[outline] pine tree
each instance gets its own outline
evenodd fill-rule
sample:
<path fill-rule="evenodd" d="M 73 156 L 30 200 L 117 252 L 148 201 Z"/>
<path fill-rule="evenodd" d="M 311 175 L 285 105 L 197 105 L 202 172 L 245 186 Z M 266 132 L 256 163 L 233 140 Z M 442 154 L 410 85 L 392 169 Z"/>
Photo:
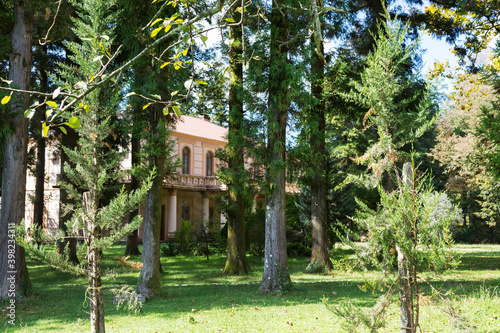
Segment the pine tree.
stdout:
<path fill-rule="evenodd" d="M 227 197 L 228 197 L 226 210 L 228 219 L 228 242 L 226 262 L 223 273 L 228 275 L 237 274 L 248 274 L 249 266 L 246 258 L 245 237 L 245 214 L 248 207 L 248 188 L 244 181 L 249 179 L 248 172 L 245 168 L 244 118 L 243 91 L 243 24 L 229 26 L 229 38 L 230 42 L 229 51 L 230 73 L 229 102 L 227 160 L 228 166 L 225 170 L 225 178 L 228 186 Z M 233 4 L 229 12 L 230 16 L 237 22 L 243 19 L 243 8 L 237 9 L 239 4 Z"/>
<path fill-rule="evenodd" d="M 117 152 L 114 137 L 116 129 L 116 114 L 120 99 L 120 90 L 122 86 L 117 83 L 96 89 L 85 97 L 74 111 L 79 116 L 67 115 L 69 119 L 66 125 L 74 128 L 79 135 L 78 145 L 75 150 L 64 149 L 69 160 L 74 166 L 65 163 L 64 168 L 70 183 L 61 183 L 62 187 L 70 197 L 74 198 L 74 205 L 65 206 L 67 212 L 73 212 L 71 220 L 67 222 L 67 232 L 77 237 L 79 231 L 83 231 L 83 238 L 87 251 L 86 266 L 77 266 L 66 261 L 63 255 L 59 256 L 49 253 L 43 248 L 39 248 L 31 243 L 24 243 L 27 249 L 34 255 L 58 268 L 79 273 L 88 273 L 89 285 L 86 292 L 90 303 L 91 332 L 105 332 L 103 294 L 99 257 L 103 250 L 124 237 L 138 227 L 142 221 L 139 216 L 131 223 L 123 226 L 123 217 L 130 211 L 137 208 L 151 186 L 151 181 L 147 178 L 140 190 L 130 193 L 123 187 L 117 191 L 115 183 L 123 178 L 124 174 L 118 169 L 124 155 Z M 116 20 L 114 1 L 86 0 L 73 3 L 77 7 L 78 17 L 74 19 L 75 33 L 80 38 L 80 42 L 68 42 L 66 45 L 71 54 L 73 66 L 62 65 L 60 80 L 70 86 L 79 82 L 85 82 L 102 69 L 101 59 L 111 59 L 110 50 L 113 40 L 113 30 Z M 62 132 L 67 131 L 61 126 Z"/>
<path fill-rule="evenodd" d="M 364 154 L 356 159 L 357 163 L 367 165 L 372 174 L 364 179 L 365 185 L 376 186 L 377 181 L 382 180 L 384 189 L 389 192 L 395 188 L 395 184 L 400 183 L 400 176 L 396 165 L 410 156 L 402 149 L 424 134 L 434 123 L 433 114 L 434 109 L 430 107 L 431 103 L 428 87 L 421 88 L 421 80 L 415 72 L 411 62 L 418 45 L 417 41 L 406 46 L 409 24 L 403 25 L 399 20 L 385 22 L 379 26 L 379 34 L 375 41 L 375 50 L 369 54 L 366 60 L 366 67 L 359 81 L 353 83 L 353 90 L 344 96 L 356 102 L 362 106 L 369 108 L 363 119 L 364 129 L 371 128 L 377 130 L 378 140 L 369 146 Z"/>
<path fill-rule="evenodd" d="M 24 249 L 13 243 L 12 234 L 8 232 L 13 229 L 13 225 L 19 226 L 24 218 L 25 210 L 26 176 L 28 136 L 28 120 L 24 118 L 24 111 L 29 105 L 29 94 L 12 93 L 2 98 L 2 104 L 5 104 L 12 98 L 8 115 L 8 128 L 1 129 L 4 134 L 7 129 L 7 133 L 3 138 L 2 193 L 0 216 L 0 254 L 1 258 L 0 271 L 0 299 L 7 298 L 10 293 L 10 282 L 11 272 L 15 272 L 15 297 L 31 294 L 31 286 L 25 260 Z M 32 54 L 32 41 L 33 19 L 30 1 L 14 1 L 14 24 L 12 34 L 12 46 L 9 64 L 9 80 L 17 87 L 25 90 L 29 89 L 30 85 Z M 9 248 L 13 244 L 15 248 L 14 263 L 9 260 Z"/>
<path fill-rule="evenodd" d="M 289 36 L 290 23 L 289 18 L 286 14 L 287 10 L 282 8 L 286 2 L 281 0 L 273 0 L 270 18 L 270 51 L 268 101 L 268 109 L 266 114 L 267 122 L 267 172 L 266 176 L 269 188 L 266 198 L 266 228 L 264 270 L 260 290 L 266 294 L 270 292 L 291 289 L 292 285 L 288 268 L 285 219 L 285 199 L 286 135 L 286 130 L 288 118 L 288 111 L 291 101 L 290 87 L 293 79 L 291 64 L 288 60 L 289 47 L 283 43 Z"/>
<path fill-rule="evenodd" d="M 383 204 L 390 209 L 389 197 L 398 188 L 403 194 L 397 201 L 401 200 L 401 206 L 407 208 L 420 206 L 415 200 L 414 178 L 408 169 L 401 177 L 397 164 L 409 155 L 402 152 L 403 147 L 422 135 L 434 122 L 428 118 L 431 111 L 428 92 L 413 89 L 418 77 L 411 71 L 411 58 L 419 44 L 413 43 L 406 47 L 405 43 L 408 33 L 408 26 L 396 20 L 391 22 L 386 14 L 387 21 L 379 26 L 379 33 L 375 41 L 375 49 L 367 56 L 367 66 L 361 76 L 361 82 L 354 82 L 354 90 L 348 96 L 369 109 L 363 120 L 364 125 L 373 127 L 377 130 L 378 140 L 368 148 L 365 154 L 356 160 L 360 163 L 367 164 L 372 173 L 363 179 L 365 185 L 374 187 L 380 180 L 384 193 L 381 193 Z M 419 215 L 399 217 L 396 223 L 398 239 L 393 245 L 397 254 L 399 291 L 401 307 L 401 322 L 402 332 L 413 333 L 418 325 L 418 318 L 414 312 L 414 296 L 418 295 L 416 272 L 418 252 L 417 225 L 423 217 Z M 379 226 L 365 224 L 365 226 L 372 236 Z M 390 251 L 388 243 L 384 243 L 383 253 Z M 411 183 L 404 183 L 404 177 L 413 179 Z M 389 220 L 391 214 L 381 215 Z M 412 201 L 405 202 L 409 194 Z M 400 214 L 406 214 L 402 207 Z M 428 210 L 428 206 L 424 206 L 423 210 Z"/>

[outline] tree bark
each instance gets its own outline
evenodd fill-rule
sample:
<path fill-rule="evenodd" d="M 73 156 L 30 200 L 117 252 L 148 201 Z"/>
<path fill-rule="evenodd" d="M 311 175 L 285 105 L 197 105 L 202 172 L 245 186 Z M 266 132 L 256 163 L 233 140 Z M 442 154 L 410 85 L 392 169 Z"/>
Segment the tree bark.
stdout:
<path fill-rule="evenodd" d="M 34 210 L 33 225 L 37 228 L 38 232 L 42 232 L 43 226 L 43 214 L 45 206 L 44 196 L 45 192 L 45 163 L 46 143 L 46 139 L 42 134 L 42 123 L 45 118 L 46 105 L 44 104 L 38 108 L 36 117 L 37 135 L 38 136 L 36 145 L 37 149 L 36 166 L 36 182 L 35 187 Z M 40 84 L 42 91 L 47 92 L 48 90 L 48 77 L 45 68 L 47 68 L 47 47 L 43 45 L 40 57 L 40 66 L 39 70 L 40 80 Z M 36 234 L 35 238 L 39 246 L 41 243 L 41 235 Z M 42 105 L 43 100 L 39 101 Z"/>
<path fill-rule="evenodd" d="M 227 210 L 228 220 L 227 252 L 226 263 L 222 274 L 231 275 L 243 275 L 248 273 L 249 267 L 246 256 L 245 237 L 245 215 L 246 209 L 245 192 L 245 177 L 242 176 L 245 172 L 244 159 L 244 132 L 243 122 L 244 118 L 243 99 L 243 62 L 242 25 L 230 25 L 229 38 L 232 41 L 229 49 L 230 75 L 228 134 L 228 170 L 229 174 L 228 195 L 228 206 Z M 234 4 L 230 10 L 230 17 L 234 17 L 235 21 L 240 21 L 241 14 L 235 11 L 239 4 Z"/>
<path fill-rule="evenodd" d="M 125 255 L 139 255 L 141 254 L 138 247 L 138 230 L 134 230 L 127 238 L 127 245 L 125 251 Z M 140 139 L 136 133 L 133 133 L 131 143 L 131 161 L 132 167 L 137 166 L 139 162 L 140 144 Z M 131 191 L 134 191 L 139 188 L 139 184 L 138 180 L 136 176 L 132 175 L 131 180 Z M 133 210 L 129 215 L 129 222 L 133 220 L 138 214 L 138 210 Z"/>
<path fill-rule="evenodd" d="M 160 243 L 161 221 L 161 206 L 165 161 L 166 163 L 165 149 L 167 137 L 165 131 L 165 117 L 160 110 L 155 109 L 152 126 L 152 142 L 149 143 L 150 147 L 150 168 L 156 168 L 157 173 L 153 181 L 152 187 L 147 195 L 145 206 L 144 228 L 142 260 L 143 266 L 140 273 L 137 291 L 147 298 L 151 298 L 162 293 L 160 281 Z"/>
<path fill-rule="evenodd" d="M 95 241 L 100 238 L 100 228 L 96 227 L 94 218 L 88 218 L 87 227 L 88 235 L 86 235 L 87 249 L 88 271 L 89 281 L 88 294 L 90 311 L 91 331 L 93 333 L 105 333 L 105 320 L 103 294 L 101 276 L 100 263 L 99 259 L 100 255 L 99 251 L 95 246 Z M 85 192 L 83 195 L 83 204 L 87 213 L 92 214 L 97 211 L 98 204 L 90 192 Z"/>
<path fill-rule="evenodd" d="M 313 172 L 311 186 L 311 209 L 312 241 L 311 258 L 310 263 L 316 267 L 315 272 L 322 272 L 326 267 L 329 271 L 332 268 L 329 256 L 329 244 L 327 218 L 326 207 L 327 207 L 326 200 L 327 191 L 326 184 L 326 154 L 325 131 L 326 127 L 325 116 L 325 105 L 323 96 L 324 66 L 324 62 L 314 50 L 312 53 L 311 76 L 311 93 L 316 103 L 311 111 L 311 131 L 310 144 L 312 167 Z M 323 45 L 315 45 L 312 40 L 311 42 L 322 55 L 324 52 Z"/>
<path fill-rule="evenodd" d="M 412 278 L 408 260 L 405 255 L 400 246 L 396 246 L 398 263 L 399 290 L 400 306 L 401 333 L 416 333 L 416 327 L 414 323 L 413 308 L 413 301 Z M 410 163 L 405 163 L 403 167 L 403 183 L 408 187 L 401 190 L 403 191 L 408 190 L 413 188 L 412 179 L 412 171 Z M 408 231 L 411 226 L 408 226 L 403 228 Z M 407 221 L 403 221 L 403 223 L 407 223 Z"/>
<path fill-rule="evenodd" d="M 260 289 L 265 294 L 273 291 L 288 290 L 292 288 L 287 261 L 285 214 L 285 179 L 286 128 L 290 98 L 291 68 L 287 60 L 288 48 L 280 43 L 287 40 L 288 34 L 288 24 L 285 12 L 283 0 L 273 0 L 271 16 L 271 32 L 269 77 L 268 124 L 267 150 L 269 159 L 267 167 L 267 177 L 269 184 L 270 192 L 266 198 L 265 237 L 265 255 L 264 270 Z"/>
<path fill-rule="evenodd" d="M 60 190 L 59 211 L 59 229 L 67 235 L 67 228 L 66 223 L 71 219 L 72 213 L 64 214 L 64 208 L 67 204 L 74 203 L 65 190 L 61 188 Z M 63 241 L 58 241 L 58 250 L 60 254 L 65 253 L 65 249 L 68 248 L 68 253 L 69 255 L 68 260 L 77 265 L 79 262 L 76 249 L 77 242 L 76 238 L 72 237 L 71 238 L 67 238 Z M 72 128 L 66 127 L 68 133 L 62 135 L 62 140 L 61 145 L 71 150 L 75 149 L 77 145 L 77 134 Z M 69 163 L 70 166 L 74 166 L 69 160 L 63 149 L 61 147 L 60 156 L 61 161 L 60 166 L 61 181 L 65 183 L 70 183 L 70 180 L 67 176 L 64 170 L 64 165 Z"/>
<path fill-rule="evenodd" d="M 9 125 L 14 133 L 5 136 L 2 177 L 2 194 L 0 218 L 0 300 L 11 296 L 11 284 L 8 278 L 14 277 L 13 292 L 16 297 L 31 294 L 32 288 L 26 266 L 24 249 L 13 242 L 9 242 L 9 231 L 15 225 L 20 225 L 25 216 L 26 173 L 27 167 L 28 121 L 24 116 L 24 111 L 29 105 L 29 94 L 13 94 L 11 102 L 10 121 Z M 30 82 L 32 55 L 32 43 L 33 19 L 30 0 L 14 0 L 14 17 L 15 21 L 12 36 L 12 51 L 9 66 L 9 78 L 15 87 L 28 90 L 30 86 Z M 9 250 L 14 249 L 14 262 L 9 261 Z"/>

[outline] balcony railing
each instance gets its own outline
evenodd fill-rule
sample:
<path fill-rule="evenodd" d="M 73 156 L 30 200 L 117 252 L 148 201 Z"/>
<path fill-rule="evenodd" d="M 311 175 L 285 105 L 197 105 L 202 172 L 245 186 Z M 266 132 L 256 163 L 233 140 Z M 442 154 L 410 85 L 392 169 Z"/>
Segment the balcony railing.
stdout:
<path fill-rule="evenodd" d="M 177 174 L 168 177 L 165 179 L 164 184 L 166 186 L 178 188 L 190 188 L 204 190 L 224 190 L 225 186 L 218 181 L 216 177 L 198 176 L 181 174 Z"/>

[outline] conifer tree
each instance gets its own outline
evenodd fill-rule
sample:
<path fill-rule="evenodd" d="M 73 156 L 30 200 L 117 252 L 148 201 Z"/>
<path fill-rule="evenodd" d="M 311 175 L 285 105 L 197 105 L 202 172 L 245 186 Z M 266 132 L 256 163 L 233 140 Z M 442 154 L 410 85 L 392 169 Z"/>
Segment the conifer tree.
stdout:
<path fill-rule="evenodd" d="M 385 193 L 381 193 L 383 201 L 395 190 L 400 189 L 403 193 L 399 200 L 407 209 L 420 205 L 415 198 L 414 178 L 410 175 L 411 167 L 408 167 L 405 175 L 401 176 L 397 164 L 409 156 L 402 151 L 403 146 L 411 143 L 428 129 L 434 121 L 428 117 L 431 112 L 429 96 L 427 92 L 414 89 L 414 85 L 418 80 L 418 76 L 412 72 L 411 58 L 418 46 L 415 42 L 407 46 L 405 42 L 408 34 L 408 25 L 404 25 L 398 20 L 390 21 L 386 13 L 387 21 L 379 26 L 379 33 L 375 41 L 375 49 L 367 56 L 367 65 L 361 76 L 361 82 L 354 82 L 354 90 L 347 96 L 369 109 L 363 120 L 364 125 L 371 126 L 377 130 L 378 140 L 368 148 L 365 154 L 357 159 L 358 163 L 367 164 L 372 173 L 366 177 L 357 178 L 367 186 L 376 186 L 379 181 Z M 396 224 L 401 241 L 396 241 L 394 245 L 397 253 L 399 290 L 401 307 L 401 322 L 402 332 L 413 333 L 418 325 L 418 317 L 414 317 L 414 295 L 419 292 L 411 289 L 416 278 L 417 254 L 417 226 L 422 216 L 401 217 Z M 378 226 L 364 224 L 372 234 Z M 412 183 L 404 183 L 403 177 L 412 178 Z M 381 251 L 386 252 L 391 249 L 385 247 Z M 408 190 L 411 198 L 406 198 Z M 429 210 L 428 206 L 424 205 L 424 210 Z M 383 204 L 390 208 L 389 202 Z M 404 207 L 400 213 L 404 215 Z M 407 225 L 411 221 L 415 224 Z M 413 242 L 414 246 L 407 245 Z"/>
<path fill-rule="evenodd" d="M 13 277 L 11 272 L 15 272 L 14 282 L 15 288 L 14 293 L 16 297 L 31 294 L 31 286 L 25 260 L 24 249 L 13 243 L 13 234 L 8 231 L 13 231 L 13 226 L 20 226 L 25 214 L 25 202 L 28 134 L 28 121 L 23 114 L 29 103 L 29 94 L 12 93 L 2 98 L 2 105 L 12 100 L 8 114 L 8 128 L 2 129 L 3 133 L 7 133 L 3 138 L 2 195 L 0 214 L 0 299 L 8 298 L 11 281 L 7 279 Z M 9 79 L 13 85 L 21 89 L 29 89 L 30 85 L 32 54 L 33 17 L 30 1 L 16 1 L 14 3 L 14 24 L 12 32 L 12 46 L 9 64 Z M 9 258 L 9 249 L 14 248 L 14 257 Z"/>
<path fill-rule="evenodd" d="M 70 183 L 60 184 L 68 195 L 74 198 L 74 204 L 65 207 L 67 212 L 73 212 L 71 220 L 67 222 L 67 231 L 72 237 L 77 236 L 79 231 L 83 231 L 84 243 L 87 251 L 86 262 L 80 266 L 69 263 L 63 255 L 59 256 L 33 244 L 23 241 L 25 247 L 34 255 L 58 268 L 80 274 L 85 273 L 89 278 L 89 285 L 86 292 L 89 300 L 91 324 L 91 332 L 105 332 L 103 294 L 99 257 L 103 250 L 122 238 L 138 227 L 142 221 L 138 216 L 133 222 L 123 226 L 123 217 L 130 211 L 137 208 L 151 186 L 150 178 L 146 179 L 142 187 L 136 191 L 128 193 L 123 186 L 119 192 L 113 184 L 123 178 L 124 174 L 118 169 L 124 155 L 113 149 L 116 126 L 116 114 L 120 98 L 121 85 L 117 83 L 96 89 L 85 97 L 71 115 L 63 115 L 69 118 L 65 125 L 74 128 L 79 135 L 78 146 L 73 150 L 65 148 L 65 153 L 74 166 L 65 163 L 64 168 Z M 87 0 L 74 2 L 77 9 L 78 17 L 74 19 L 74 30 L 80 41 L 66 43 L 74 65 L 61 65 L 60 80 L 69 86 L 85 81 L 100 71 L 104 62 L 112 59 L 110 50 L 113 40 L 113 28 L 116 22 L 116 15 L 114 1 Z M 62 132 L 68 132 L 65 128 L 61 127 Z M 57 103 L 51 102 L 49 106 Z M 79 114 L 77 119 L 74 114 Z"/>
<path fill-rule="evenodd" d="M 285 174 L 286 160 L 286 130 L 288 118 L 288 111 L 291 101 L 290 87 L 293 79 L 291 64 L 288 60 L 289 47 L 284 43 L 289 37 L 289 29 L 291 24 L 284 8 L 285 2 L 281 0 L 273 0 L 270 18 L 270 55 L 268 87 L 268 109 L 266 113 L 267 123 L 267 157 L 266 174 L 268 189 L 266 196 L 265 247 L 264 270 L 260 290 L 266 294 L 270 292 L 291 289 L 291 281 L 288 267 L 286 243 L 285 194 L 286 178 Z"/>
<path fill-rule="evenodd" d="M 229 60 L 230 64 L 229 71 L 230 82 L 229 87 L 229 99 L 227 161 L 228 166 L 225 170 L 224 179 L 228 186 L 227 196 L 228 200 L 226 209 L 228 220 L 228 242 L 226 262 L 223 274 L 231 275 L 236 274 L 248 274 L 249 266 L 246 258 L 245 235 L 245 214 L 248 207 L 248 199 L 249 195 L 245 181 L 249 179 L 248 172 L 245 168 L 244 119 L 243 90 L 243 24 L 235 24 L 229 26 Z M 241 22 L 244 18 L 242 14 L 244 10 L 235 3 L 230 9 L 229 14 L 236 22 Z"/>
<path fill-rule="evenodd" d="M 375 49 L 367 57 L 365 69 L 361 75 L 360 81 L 353 82 L 353 91 L 343 95 L 351 100 L 368 109 L 363 119 L 363 125 L 365 129 L 370 128 L 377 130 L 378 140 L 369 146 L 364 154 L 356 159 L 357 163 L 365 165 L 373 172 L 362 180 L 366 186 L 375 187 L 378 181 L 382 181 L 383 188 L 389 192 L 395 189 L 395 184 L 400 183 L 400 175 L 397 164 L 410 156 L 403 149 L 427 131 L 434 122 L 429 90 L 426 86 L 422 89 L 421 80 L 415 70 L 411 59 L 419 45 L 416 41 L 406 46 L 409 24 L 403 25 L 399 20 L 385 22 L 379 26 L 379 33 L 375 41 Z"/>

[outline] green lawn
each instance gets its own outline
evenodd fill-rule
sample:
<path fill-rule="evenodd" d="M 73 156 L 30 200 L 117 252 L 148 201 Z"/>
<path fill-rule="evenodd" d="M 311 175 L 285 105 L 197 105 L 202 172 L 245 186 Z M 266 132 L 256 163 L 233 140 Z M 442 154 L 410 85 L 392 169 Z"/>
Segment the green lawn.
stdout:
<path fill-rule="evenodd" d="M 105 252 L 103 260 L 105 295 L 106 326 L 108 332 L 341 332 L 343 320 L 328 311 L 322 301 L 323 297 L 328 298 L 330 303 L 350 301 L 360 306 L 372 306 L 377 296 L 369 292 L 362 292 L 358 286 L 362 284 L 363 276 L 360 272 L 350 273 L 340 269 L 344 266 L 340 260 L 349 255 L 348 251 L 339 250 L 334 258 L 338 262 L 337 269 L 329 274 L 316 275 L 304 273 L 308 258 L 289 258 L 289 266 L 295 288 L 293 292 L 263 297 L 257 290 L 263 269 L 262 258 L 248 257 L 252 272 L 246 277 L 224 277 L 220 275 L 225 260 L 224 256 L 213 256 L 208 263 L 204 257 L 176 257 L 162 258 L 162 266 L 166 272 L 162 279 L 164 295 L 144 304 L 142 314 L 135 315 L 123 309 L 117 310 L 112 303 L 111 288 L 123 285 L 135 286 L 138 276 L 138 270 L 124 265 L 114 258 L 123 255 L 124 246 L 116 246 Z M 16 326 L 7 325 L 6 306 L 1 306 L 4 317 L 1 328 L 9 332 L 85 332 L 89 330 L 88 308 L 84 305 L 86 285 L 87 280 L 58 272 L 39 262 L 28 260 L 30 276 L 36 295 L 17 305 L 16 314 Z M 500 245 L 457 245 L 457 250 L 464 256 L 458 268 L 432 281 L 437 288 L 451 292 L 451 304 L 462 317 L 463 322 L 476 327 L 476 332 L 500 332 Z M 458 332 L 450 329 L 450 318 L 443 303 L 437 302 L 433 298 L 423 297 L 421 327 L 423 332 Z M 398 308 L 396 304 L 389 311 L 389 327 L 386 332 L 397 332 L 398 318 Z M 430 294 L 429 288 L 423 288 L 424 294 Z M 139 256 L 128 261 L 139 261 Z M 377 274 L 368 272 L 368 278 Z"/>

